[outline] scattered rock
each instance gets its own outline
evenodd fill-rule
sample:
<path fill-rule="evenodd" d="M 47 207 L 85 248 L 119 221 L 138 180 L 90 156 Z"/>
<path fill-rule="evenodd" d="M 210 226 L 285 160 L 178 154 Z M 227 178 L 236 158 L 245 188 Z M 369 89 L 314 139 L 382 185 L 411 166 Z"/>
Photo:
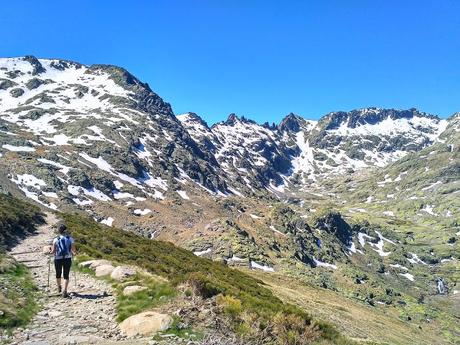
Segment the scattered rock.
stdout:
<path fill-rule="evenodd" d="M 44 84 L 44 81 L 38 78 L 32 78 L 25 84 L 28 89 L 30 90 L 35 89 Z"/>
<path fill-rule="evenodd" d="M 132 285 L 134 286 L 129 286 L 125 287 L 123 291 L 123 295 L 128 296 L 137 292 L 142 291 L 148 289 L 145 287 L 137 285 Z"/>
<path fill-rule="evenodd" d="M 16 85 L 17 85 L 16 83 L 10 80 L 6 79 L 0 79 L 0 90 L 7 90 L 7 89 Z"/>
<path fill-rule="evenodd" d="M 52 318 L 57 317 L 62 315 L 62 312 L 54 310 L 52 310 L 48 312 L 47 316 L 52 317 Z"/>
<path fill-rule="evenodd" d="M 100 277 L 109 275 L 113 272 L 114 268 L 112 265 L 108 264 L 104 265 L 101 265 L 96 267 L 95 274 L 96 277 Z"/>
<path fill-rule="evenodd" d="M 111 262 L 107 260 L 101 259 L 97 260 L 92 260 L 79 263 L 79 267 L 87 267 L 91 269 L 95 269 L 99 266 L 104 265 L 111 265 Z"/>
<path fill-rule="evenodd" d="M 122 281 L 123 280 L 131 277 L 135 275 L 136 274 L 136 270 L 134 268 L 127 266 L 119 266 L 115 268 L 111 274 L 111 278 L 118 281 Z"/>
<path fill-rule="evenodd" d="M 11 96 L 15 98 L 22 96 L 24 94 L 24 90 L 21 88 L 15 88 L 10 91 Z"/>
<path fill-rule="evenodd" d="M 156 332 L 163 331 L 167 330 L 171 325 L 173 321 L 172 317 L 166 314 L 162 314 L 152 311 L 148 311 L 134 315 L 121 322 L 119 326 L 121 330 L 125 335 L 130 336 L 137 336 L 135 335 L 147 336 L 155 334 Z"/>

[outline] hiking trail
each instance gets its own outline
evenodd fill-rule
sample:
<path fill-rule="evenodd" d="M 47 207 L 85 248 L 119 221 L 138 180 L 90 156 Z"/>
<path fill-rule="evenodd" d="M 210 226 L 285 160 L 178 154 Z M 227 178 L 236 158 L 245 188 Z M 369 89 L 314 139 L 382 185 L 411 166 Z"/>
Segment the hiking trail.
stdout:
<path fill-rule="evenodd" d="M 73 266 L 70 274 L 69 293 L 71 298 L 62 298 L 57 292 L 54 265 L 51 257 L 51 266 L 48 272 L 48 264 L 49 256 L 43 252 L 43 248 L 50 245 L 55 236 L 54 227 L 58 221 L 55 215 L 51 213 L 46 213 L 46 223 L 40 226 L 35 233 L 27 237 L 11 250 L 10 254 L 18 261 L 27 266 L 39 290 L 39 297 L 38 302 L 42 308 L 26 327 L 15 332 L 12 344 L 46 345 L 63 344 L 86 344 L 105 343 L 109 341 L 120 341 L 124 339 L 119 330 L 115 320 L 116 314 L 116 303 L 111 286 L 102 280 L 98 280 L 90 275 L 79 272 L 77 274 L 77 283 L 75 287 L 75 271 Z M 49 272 L 49 289 L 47 291 L 48 273 Z"/>

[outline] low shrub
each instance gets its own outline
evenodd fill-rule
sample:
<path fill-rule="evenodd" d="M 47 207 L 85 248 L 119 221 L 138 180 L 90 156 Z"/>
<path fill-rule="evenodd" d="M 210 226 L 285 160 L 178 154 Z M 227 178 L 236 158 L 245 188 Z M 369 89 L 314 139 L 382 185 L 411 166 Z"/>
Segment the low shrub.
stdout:
<path fill-rule="evenodd" d="M 224 313 L 230 317 L 230 318 L 235 319 L 239 317 L 243 311 L 243 309 L 241 301 L 231 296 L 229 296 L 219 295 L 217 299 L 217 303 L 222 306 Z"/>
<path fill-rule="evenodd" d="M 277 337 L 279 344 L 286 345 L 298 345 L 309 344 L 311 343 L 320 337 L 321 333 L 318 325 L 310 323 L 309 321 L 295 314 L 289 314 L 284 312 L 280 312 L 273 318 L 273 330 Z"/>

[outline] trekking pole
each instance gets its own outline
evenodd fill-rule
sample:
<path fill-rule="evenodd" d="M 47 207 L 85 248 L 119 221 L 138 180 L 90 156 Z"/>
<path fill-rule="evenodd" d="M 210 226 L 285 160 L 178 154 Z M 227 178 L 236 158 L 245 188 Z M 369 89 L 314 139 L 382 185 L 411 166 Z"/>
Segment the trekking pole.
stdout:
<path fill-rule="evenodd" d="M 51 261 L 51 257 L 52 256 L 48 255 L 48 270 L 47 289 L 49 292 L 50 288 L 49 289 L 50 282 L 50 275 Z"/>
<path fill-rule="evenodd" d="M 76 291 L 77 287 L 77 271 L 75 265 L 73 269 L 74 273 L 74 286 L 75 284 L 74 288 Z"/>

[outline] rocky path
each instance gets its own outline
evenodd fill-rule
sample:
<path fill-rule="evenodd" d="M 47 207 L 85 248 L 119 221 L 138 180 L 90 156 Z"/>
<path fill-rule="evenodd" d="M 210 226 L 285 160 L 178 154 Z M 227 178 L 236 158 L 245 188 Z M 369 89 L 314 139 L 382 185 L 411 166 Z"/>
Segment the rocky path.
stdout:
<path fill-rule="evenodd" d="M 47 288 L 48 282 L 48 256 L 43 253 L 43 248 L 50 244 L 55 235 L 53 229 L 57 221 L 56 217 L 52 214 L 47 214 L 47 223 L 39 228 L 36 234 L 28 237 L 13 249 L 10 254 L 29 268 L 41 293 L 40 294 L 39 302 L 42 308 L 26 329 L 15 332 L 13 344 L 46 345 L 103 343 L 107 341 L 120 341 L 124 337 L 120 334 L 116 321 L 115 300 L 110 286 L 102 280 L 98 280 L 87 274 L 77 273 L 77 285 L 75 285 L 75 271 L 71 271 L 69 290 L 70 298 L 65 299 L 58 295 L 52 262 L 49 277 L 50 289 Z"/>

